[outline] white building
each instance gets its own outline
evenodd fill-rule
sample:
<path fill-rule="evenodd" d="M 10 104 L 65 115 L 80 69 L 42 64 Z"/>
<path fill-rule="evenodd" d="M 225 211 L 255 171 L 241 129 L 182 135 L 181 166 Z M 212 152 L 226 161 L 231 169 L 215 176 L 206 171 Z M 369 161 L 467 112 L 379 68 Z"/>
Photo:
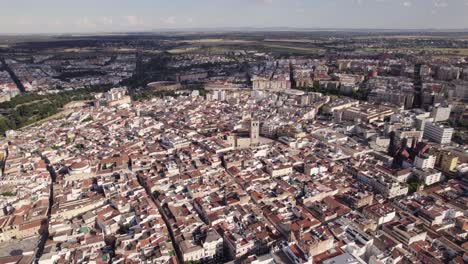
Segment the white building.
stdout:
<path fill-rule="evenodd" d="M 375 171 L 360 171 L 357 176 L 357 179 L 366 184 L 374 188 L 377 192 L 381 194 L 385 197 L 389 199 L 400 196 L 406 195 L 408 192 L 408 187 L 405 185 L 397 181 L 393 177 L 384 174 L 380 172 Z"/>
<path fill-rule="evenodd" d="M 199 261 L 203 262 L 210 261 L 215 261 L 223 257 L 223 238 L 218 234 L 214 231 L 208 231 L 206 238 L 203 242 L 202 240 L 202 245 L 195 244 L 193 240 L 185 240 L 180 243 L 180 248 L 183 259 L 185 262 L 190 261 Z"/>
<path fill-rule="evenodd" d="M 107 92 L 102 94 L 98 94 L 94 97 L 97 99 L 96 104 L 99 106 L 107 106 L 112 107 L 119 106 L 132 103 L 131 102 L 131 97 L 127 94 L 128 92 L 126 87 L 121 87 L 117 88 L 113 88 Z"/>
<path fill-rule="evenodd" d="M 424 138 L 428 139 L 434 142 L 441 144 L 447 144 L 451 142 L 454 131 L 454 129 L 450 127 L 446 127 L 442 125 L 438 125 L 430 122 L 425 123 L 424 134 Z"/>
<path fill-rule="evenodd" d="M 417 168 L 420 169 L 430 169 L 434 168 L 436 159 L 437 158 L 433 155 L 421 155 L 415 157 L 413 165 Z"/>
<path fill-rule="evenodd" d="M 450 116 L 452 109 L 452 108 L 450 105 L 446 107 L 438 106 L 434 107 L 432 111 L 430 117 L 434 119 L 434 122 L 439 122 L 448 120 Z"/>
<path fill-rule="evenodd" d="M 415 175 L 416 176 L 427 185 L 431 185 L 441 181 L 442 179 L 442 174 L 441 172 L 434 169 L 427 169 L 423 170 L 419 169 L 416 169 L 413 171 Z"/>
<path fill-rule="evenodd" d="M 211 100 L 224 101 L 226 100 L 226 92 L 223 90 L 215 90 L 211 96 Z"/>
<path fill-rule="evenodd" d="M 205 254 L 205 259 L 214 259 L 221 258 L 223 255 L 223 238 L 216 233 L 216 232 L 212 230 L 207 233 L 207 236 L 204 242 L 203 241 L 203 246 Z"/>

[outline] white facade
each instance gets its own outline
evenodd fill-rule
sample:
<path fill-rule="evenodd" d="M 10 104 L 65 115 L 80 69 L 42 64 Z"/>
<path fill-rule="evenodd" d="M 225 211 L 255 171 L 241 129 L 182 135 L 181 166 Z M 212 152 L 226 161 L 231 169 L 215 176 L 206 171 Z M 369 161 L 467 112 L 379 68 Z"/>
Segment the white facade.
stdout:
<path fill-rule="evenodd" d="M 417 156 L 415 157 L 413 165 L 417 168 L 420 169 L 425 169 L 434 168 L 436 159 L 436 157 L 432 155 L 423 155 L 421 156 Z"/>
<path fill-rule="evenodd" d="M 328 168 L 324 166 L 316 164 L 317 163 L 309 164 L 311 163 L 306 163 L 304 166 L 304 173 L 307 175 L 311 175 L 309 176 L 315 175 L 329 171 L 328 170 Z"/>
<path fill-rule="evenodd" d="M 385 197 L 390 199 L 396 197 L 406 195 L 408 192 L 408 187 L 396 181 L 389 177 L 381 176 L 372 176 L 364 172 L 360 172 L 357 176 L 358 180 L 362 181 L 364 183 L 369 185 L 375 189 L 376 191 L 380 193 Z"/>
<path fill-rule="evenodd" d="M 292 174 L 293 172 L 293 167 L 291 166 L 267 166 L 266 171 L 273 177 L 278 177 Z"/>
<path fill-rule="evenodd" d="M 417 170 L 414 170 L 415 175 L 427 185 L 431 185 L 441 181 L 442 177 L 442 173 L 438 171 L 433 169 L 423 170 L 415 169 Z"/>
<path fill-rule="evenodd" d="M 452 108 L 451 106 L 445 107 L 438 106 L 433 109 L 431 113 L 431 117 L 434 118 L 434 122 L 439 122 L 448 120 L 450 116 Z"/>
<path fill-rule="evenodd" d="M 213 100 L 224 101 L 226 100 L 226 92 L 223 90 L 217 90 L 213 92 L 212 98 Z"/>
<path fill-rule="evenodd" d="M 454 131 L 454 129 L 450 127 L 445 127 L 441 125 L 437 125 L 433 123 L 429 122 L 428 121 L 425 125 L 424 132 L 424 138 L 428 139 L 434 142 L 441 144 L 446 144 L 451 142 Z"/>

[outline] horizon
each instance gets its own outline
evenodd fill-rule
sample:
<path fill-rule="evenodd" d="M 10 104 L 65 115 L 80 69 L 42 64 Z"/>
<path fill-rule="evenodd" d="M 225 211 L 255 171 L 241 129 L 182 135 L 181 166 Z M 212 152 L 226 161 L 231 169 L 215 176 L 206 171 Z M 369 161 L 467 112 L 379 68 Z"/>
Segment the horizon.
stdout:
<path fill-rule="evenodd" d="M 0 35 L 21 34 L 64 34 L 120 32 L 150 32 L 207 29 L 213 30 L 231 28 L 252 28 L 256 29 L 275 28 L 306 29 L 336 29 L 351 30 L 355 29 L 374 30 L 463 30 L 468 29 L 468 0 L 312 0 L 240 0 L 236 1 L 220 0 L 203 0 L 196 2 L 192 0 L 176 0 L 172 2 L 142 0 L 137 3 L 125 0 L 103 0 L 96 3 L 86 0 L 70 3 L 57 0 L 34 1 L 28 0 L 20 0 L 8 4 L 0 10 Z"/>
<path fill-rule="evenodd" d="M 149 30 L 121 31 L 93 31 L 71 32 L 39 32 L 35 33 L 31 32 L 19 33 L 4 33 L 0 32 L 0 36 L 64 36 L 68 35 L 72 36 L 89 35 L 121 35 L 156 34 L 179 33 L 233 33 L 237 32 L 254 33 L 266 33 L 297 32 L 302 33 L 325 32 L 338 32 L 361 33 L 468 33 L 468 27 L 462 28 L 390 28 L 317 28 L 287 27 L 206 27 L 194 28 L 165 28 Z"/>

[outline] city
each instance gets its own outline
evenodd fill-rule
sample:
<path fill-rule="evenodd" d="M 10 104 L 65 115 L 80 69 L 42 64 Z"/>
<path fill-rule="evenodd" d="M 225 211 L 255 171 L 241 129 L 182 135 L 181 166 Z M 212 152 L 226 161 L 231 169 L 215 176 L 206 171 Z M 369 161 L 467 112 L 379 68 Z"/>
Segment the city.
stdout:
<path fill-rule="evenodd" d="M 468 31 L 464 30 L 244 30 L 240 29 L 102 34 L 0 35 L 0 204 L 0 263 L 214 263 L 293 264 L 468 263 Z"/>

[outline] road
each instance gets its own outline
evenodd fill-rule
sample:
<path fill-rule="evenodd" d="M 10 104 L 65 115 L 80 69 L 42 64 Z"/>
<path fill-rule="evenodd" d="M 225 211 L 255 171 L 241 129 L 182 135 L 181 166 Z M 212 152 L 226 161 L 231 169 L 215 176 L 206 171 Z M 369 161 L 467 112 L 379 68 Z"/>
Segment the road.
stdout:
<path fill-rule="evenodd" d="M 4 58 L 0 58 L 0 60 L 3 70 L 7 71 L 9 74 L 11 78 L 15 83 L 21 94 L 27 93 L 26 92 L 26 90 L 24 86 L 14 72 L 9 66 L 6 62 Z"/>
<path fill-rule="evenodd" d="M 66 116 L 74 112 L 74 109 L 66 109 L 59 112 L 57 113 L 44 119 L 39 120 L 33 123 L 26 126 L 20 128 L 19 130 L 21 130 L 30 127 L 46 122 L 50 120 L 58 119 Z"/>

